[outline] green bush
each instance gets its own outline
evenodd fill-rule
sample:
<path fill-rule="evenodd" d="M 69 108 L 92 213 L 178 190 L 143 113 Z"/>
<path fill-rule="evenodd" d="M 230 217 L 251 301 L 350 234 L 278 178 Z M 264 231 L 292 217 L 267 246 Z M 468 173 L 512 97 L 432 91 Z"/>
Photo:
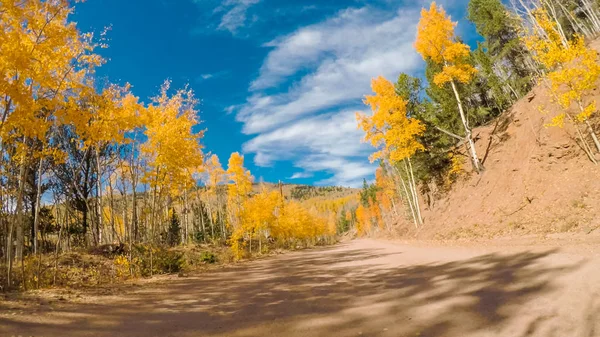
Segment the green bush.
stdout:
<path fill-rule="evenodd" d="M 163 247 L 155 247 L 144 245 L 137 245 L 134 250 L 136 271 L 143 276 L 149 276 L 154 274 L 177 273 L 183 271 L 187 265 L 186 261 L 182 252 L 166 249 Z"/>
<path fill-rule="evenodd" d="M 212 264 L 217 262 L 217 258 L 215 254 L 211 252 L 207 251 L 205 251 L 201 253 L 200 259 L 202 262 Z"/>

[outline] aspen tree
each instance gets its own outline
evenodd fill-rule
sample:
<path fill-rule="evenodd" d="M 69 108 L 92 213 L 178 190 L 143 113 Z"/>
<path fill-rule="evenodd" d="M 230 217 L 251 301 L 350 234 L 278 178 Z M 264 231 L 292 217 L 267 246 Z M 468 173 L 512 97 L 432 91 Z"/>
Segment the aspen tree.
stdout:
<path fill-rule="evenodd" d="M 425 127 L 419 120 L 407 116 L 406 106 L 407 102 L 401 97 L 397 95 L 393 84 L 381 76 L 372 80 L 372 89 L 376 95 L 366 97 L 364 102 L 372 108 L 373 116 L 367 116 L 361 113 L 357 113 L 357 119 L 360 127 L 365 133 L 365 140 L 378 150 L 370 157 L 371 161 L 381 159 L 391 168 L 395 169 L 416 227 L 422 223 L 416 183 L 410 162 L 410 157 L 425 147 L 417 141 L 416 137 L 424 133 Z M 397 165 L 401 165 L 405 172 L 406 178 L 401 173 Z"/>
<path fill-rule="evenodd" d="M 7 237 L 8 286 L 10 281 L 13 258 L 13 234 L 16 225 L 16 257 L 21 259 L 23 255 L 25 218 L 23 194 L 26 169 L 31 163 L 28 154 L 31 150 L 30 145 L 39 142 L 46 144 L 46 137 L 54 120 L 55 114 L 62 106 L 69 96 L 79 94 L 91 87 L 85 78 L 94 68 L 102 63 L 102 58 L 92 52 L 96 46 L 92 41 L 92 35 L 80 33 L 74 24 L 67 21 L 72 9 L 67 0 L 47 1 L 32 0 L 28 1 L 7 0 L 0 3 L 0 44 L 2 48 L 0 55 L 0 102 L 0 150 L 3 158 L 9 158 L 2 165 L 3 175 L 16 167 L 18 187 L 15 192 L 7 191 L 16 201 L 14 221 L 9 221 Z M 5 144 L 14 144 L 9 151 Z M 44 158 L 40 157 L 39 164 Z"/>
<path fill-rule="evenodd" d="M 532 12 L 538 25 L 533 28 L 531 34 L 525 37 L 525 45 L 533 54 L 535 59 L 545 68 L 550 90 L 556 102 L 562 109 L 561 113 L 553 117 L 548 126 L 564 127 L 565 120 L 575 125 L 581 144 L 592 162 L 597 162 L 579 126 L 584 125 L 587 129 L 598 153 L 600 150 L 600 143 L 594 129 L 588 120 L 597 110 L 595 99 L 588 103 L 584 103 L 584 97 L 591 95 L 600 76 L 600 67 L 597 53 L 586 46 L 582 36 L 577 35 L 564 46 L 556 24 L 550 18 L 547 12 L 541 8 Z"/>
<path fill-rule="evenodd" d="M 190 186 L 193 179 L 193 173 L 203 162 L 202 147 L 200 143 L 204 131 L 194 132 L 192 128 L 198 124 L 196 107 L 197 103 L 192 91 L 187 89 L 178 90 L 173 95 L 169 96 L 170 81 L 165 81 L 158 96 L 153 99 L 153 103 L 146 108 L 142 117 L 145 127 L 144 133 L 148 139 L 140 148 L 143 155 L 148 158 L 149 166 L 144 179 L 149 182 L 153 191 L 152 224 L 152 233 L 155 229 L 156 206 L 164 196 L 168 199 L 164 209 L 168 212 L 173 197 L 179 197 L 180 193 Z M 160 219 L 164 219 L 165 212 L 160 212 Z"/>
<path fill-rule="evenodd" d="M 227 173 L 230 182 L 227 187 L 227 201 L 230 223 L 230 224 L 234 230 L 239 224 L 239 217 L 243 202 L 248 198 L 252 190 L 253 177 L 249 171 L 244 166 L 244 157 L 235 151 L 231 155 L 229 159 Z"/>
<path fill-rule="evenodd" d="M 469 47 L 465 44 L 457 41 L 454 31 L 455 24 L 446 13 L 442 7 L 433 2 L 428 10 L 422 8 L 415 44 L 415 49 L 422 55 L 423 59 L 442 65 L 442 71 L 434 77 L 434 81 L 435 85 L 440 86 L 450 83 L 456 99 L 459 112 L 465 133 L 465 140 L 468 144 L 473 165 L 477 173 L 481 172 L 482 167 L 477 154 L 467 116 L 457 89 L 457 83 L 469 83 L 475 74 L 477 70 L 465 61 L 469 53 Z"/>
<path fill-rule="evenodd" d="M 219 186 L 227 181 L 225 171 L 221 165 L 217 155 L 213 154 L 207 160 L 205 164 L 206 175 L 207 197 L 206 201 L 208 208 L 209 220 L 211 224 L 211 234 L 213 238 L 215 234 L 214 229 L 214 225 L 217 224 L 217 219 L 223 217 L 219 215 L 222 209 L 223 200 L 218 190 Z M 224 240 L 226 238 L 224 224 L 221 222 L 221 231 Z M 211 204 L 211 199 L 215 199 L 216 209 L 213 211 Z"/>

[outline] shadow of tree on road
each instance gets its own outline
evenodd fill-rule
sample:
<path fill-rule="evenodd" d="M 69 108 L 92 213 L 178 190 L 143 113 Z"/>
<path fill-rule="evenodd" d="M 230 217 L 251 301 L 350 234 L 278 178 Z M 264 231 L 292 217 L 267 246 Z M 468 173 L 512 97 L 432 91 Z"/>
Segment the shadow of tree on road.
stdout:
<path fill-rule="evenodd" d="M 453 262 L 391 267 L 379 261 L 387 258 L 402 259 L 402 253 L 335 246 L 317 249 L 249 263 L 215 272 L 178 280 L 166 285 L 146 289 L 123 296 L 122 300 L 112 303 L 86 304 L 71 304 L 57 310 L 48 318 L 34 321 L 0 318 L 0 336 L 4 330 L 10 335 L 61 336 L 337 336 L 460 336 L 499 329 L 516 314 L 514 307 L 526 305 L 528 301 L 553 290 L 552 281 L 555 277 L 572 271 L 579 266 L 547 267 L 543 260 L 556 252 L 504 254 L 490 254 Z"/>

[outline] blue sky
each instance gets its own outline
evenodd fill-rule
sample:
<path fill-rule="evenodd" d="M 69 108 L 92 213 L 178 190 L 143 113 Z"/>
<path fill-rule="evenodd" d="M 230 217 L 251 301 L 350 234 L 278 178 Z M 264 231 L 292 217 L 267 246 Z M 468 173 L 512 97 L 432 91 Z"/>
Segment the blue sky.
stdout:
<path fill-rule="evenodd" d="M 372 148 L 361 143 L 362 133 L 356 127 L 354 112 L 365 110 L 361 98 L 370 92 L 370 78 L 381 75 L 393 81 L 401 71 L 420 76 L 424 64 L 412 48 L 421 7 L 430 5 L 426 1 L 364 0 L 126 0 L 89 0 L 76 5 L 74 18 L 80 30 L 99 33 L 109 25 L 109 48 L 99 52 L 109 60 L 97 73 L 113 82 L 133 84 L 133 92 L 144 101 L 156 94 L 164 79 L 171 79 L 175 88 L 189 84 L 202 102 L 200 109 L 201 128 L 207 129 L 203 143 L 207 151 L 217 154 L 225 166 L 231 152 L 238 151 L 245 155 L 246 164 L 257 180 L 329 185 L 359 186 L 364 178 L 371 179 L 375 168 L 368 160 Z M 438 1 L 459 21 L 458 32 L 470 43 L 476 38 L 472 28 L 464 19 L 467 0 Z"/>

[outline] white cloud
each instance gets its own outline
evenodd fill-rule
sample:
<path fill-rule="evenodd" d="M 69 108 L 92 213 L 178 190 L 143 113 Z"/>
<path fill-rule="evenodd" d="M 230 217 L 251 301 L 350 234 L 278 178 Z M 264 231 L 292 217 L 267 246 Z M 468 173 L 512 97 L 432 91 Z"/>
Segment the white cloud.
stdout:
<path fill-rule="evenodd" d="M 382 11 L 369 7 L 342 10 L 334 17 L 317 24 L 301 28 L 291 34 L 278 38 L 265 45 L 273 48 L 266 58 L 257 77 L 250 85 L 251 93 L 245 104 L 237 107 L 237 120 L 243 123 L 243 133 L 257 135 L 243 145 L 245 153 L 255 153 L 255 163 L 271 165 L 278 160 L 289 160 L 306 172 L 324 171 L 330 173 L 331 177 L 318 183 L 359 186 L 363 178 L 372 174 L 374 170 L 367 158 L 372 149 L 360 142 L 363 135 L 357 128 L 354 111 L 365 108 L 360 101 L 363 96 L 370 93 L 370 79 L 381 74 L 392 81 L 402 72 L 414 72 L 421 64 L 420 58 L 412 48 L 419 16 L 418 10 L 405 9 L 396 12 Z"/>
<path fill-rule="evenodd" d="M 332 177 L 324 180 L 318 181 L 317 184 L 322 185 L 333 185 L 349 187 L 361 187 L 364 178 L 370 176 L 374 171 L 374 166 L 365 161 L 353 160 L 341 157 L 327 157 L 320 155 L 314 155 L 301 160 L 298 165 L 306 170 L 315 171 L 326 171 L 331 173 Z"/>
<path fill-rule="evenodd" d="M 212 80 L 225 77 L 229 77 L 230 71 L 224 70 L 223 71 L 219 71 L 212 73 L 206 73 L 199 75 L 196 79 L 197 82 L 200 82 L 213 79 Z"/>
<path fill-rule="evenodd" d="M 286 159 L 292 159 L 303 154 L 320 154 L 338 157 L 346 157 L 367 154 L 371 150 L 368 145 L 361 143 L 362 131 L 358 130 L 353 109 L 330 114 L 320 115 L 300 120 L 258 135 L 243 145 L 243 152 L 256 153 L 265 156 L 272 153 L 271 158 Z"/>
<path fill-rule="evenodd" d="M 224 108 L 224 112 L 228 113 L 226 114 L 230 114 L 234 112 L 235 112 L 235 110 L 239 107 L 236 105 L 232 105 L 228 106 Z"/>
<path fill-rule="evenodd" d="M 308 178 L 313 176 L 313 174 L 308 172 L 297 172 L 287 179 L 297 179 Z"/>
<path fill-rule="evenodd" d="M 260 2 L 260 0 L 226 0 L 214 11 L 219 12 L 225 11 L 217 28 L 217 29 L 222 30 L 226 30 L 234 34 L 236 33 L 238 29 L 246 25 L 247 21 L 247 12 L 250 7 Z"/>
<path fill-rule="evenodd" d="M 273 161 L 273 157 L 270 153 L 259 151 L 261 152 L 256 152 L 255 156 L 254 157 L 254 161 L 255 165 L 262 167 L 269 167 L 272 165 Z"/>
<path fill-rule="evenodd" d="M 323 23 L 303 28 L 271 44 L 277 47 L 269 53 L 261 69 L 259 77 L 252 83 L 251 88 L 255 93 L 249 97 L 247 103 L 238 113 L 238 120 L 244 122 L 244 132 L 249 134 L 263 132 L 304 115 L 311 114 L 350 101 L 358 103 L 360 98 L 369 91 L 370 79 L 378 75 L 393 79 L 401 72 L 410 72 L 420 64 L 420 59 L 413 48 L 413 43 L 418 15 L 417 11 L 401 11 L 385 20 L 381 20 L 385 13 L 373 12 L 373 9 L 362 8 L 342 11 L 339 15 Z M 308 68 L 314 69 L 299 80 L 291 84 L 284 93 L 268 95 L 256 90 L 273 87 L 295 74 Z"/>
<path fill-rule="evenodd" d="M 355 119 L 355 113 L 352 109 L 343 111 L 310 117 L 258 135 L 243 145 L 243 153 L 256 153 L 254 161 L 257 166 L 272 166 L 275 160 L 292 160 L 295 166 L 312 175 L 316 172 L 325 171 L 331 173 L 333 177 L 318 182 L 318 184 L 327 185 L 359 186 L 362 182 L 362 178 L 373 173 L 374 169 L 367 158 L 372 149 L 366 144 L 360 142 L 362 131 L 358 130 Z M 291 179 L 300 178 L 300 176 L 293 175 Z"/>

